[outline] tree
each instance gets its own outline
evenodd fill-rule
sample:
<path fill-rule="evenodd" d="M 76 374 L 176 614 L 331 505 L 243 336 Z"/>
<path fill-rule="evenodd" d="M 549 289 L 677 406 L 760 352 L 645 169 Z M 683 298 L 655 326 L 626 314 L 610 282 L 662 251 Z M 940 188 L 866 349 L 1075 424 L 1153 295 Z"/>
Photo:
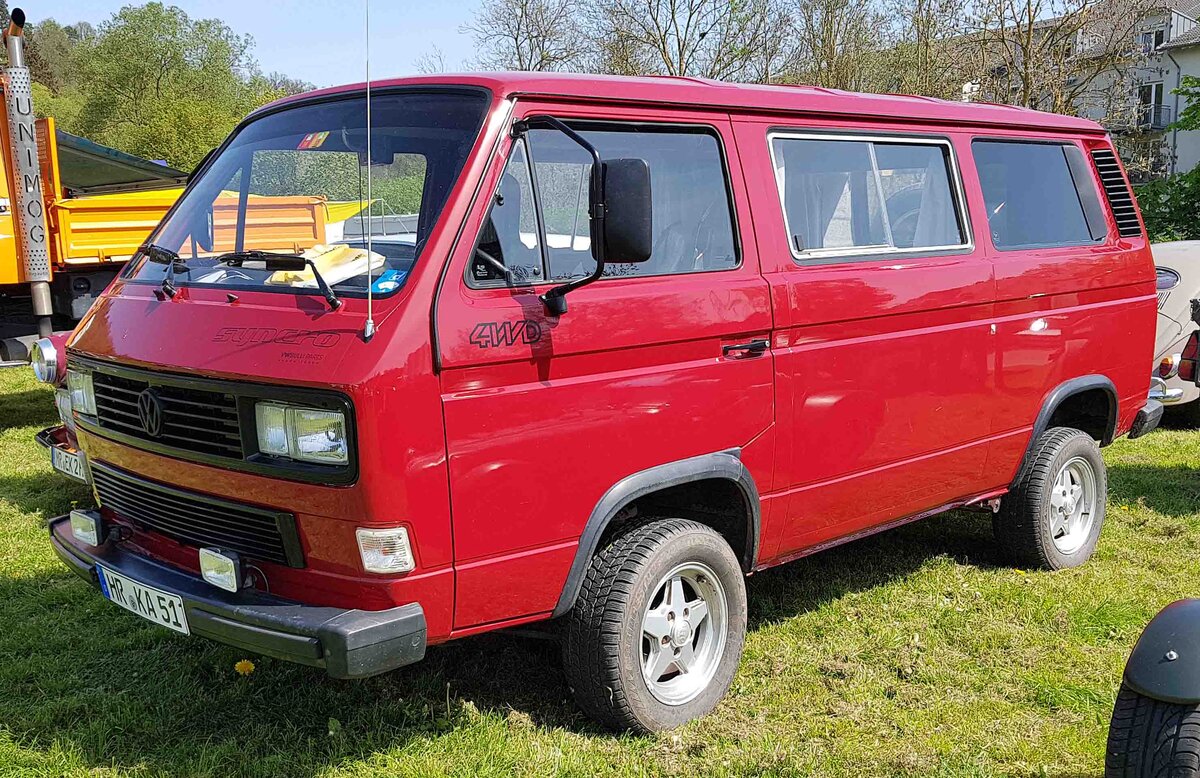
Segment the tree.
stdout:
<path fill-rule="evenodd" d="M 1189 172 L 1153 181 L 1135 189 L 1150 240 L 1156 242 L 1200 239 L 1200 192 L 1200 167 Z"/>
<path fill-rule="evenodd" d="M 723 80 L 772 81 L 779 77 L 787 59 L 787 18 L 777 0 L 598 0 L 587 15 L 588 38 L 599 43 L 599 60 L 592 63 L 595 69 L 622 74 L 642 73 L 681 76 L 697 76 Z"/>
<path fill-rule="evenodd" d="M 99 27 L 94 37 L 81 39 L 74 59 L 79 86 L 85 98 L 77 123 L 77 131 L 99 142 L 152 159 L 164 159 L 178 168 L 189 169 L 211 148 L 221 142 L 233 126 L 253 108 L 284 93 L 292 84 L 272 83 L 261 75 L 250 53 L 254 41 L 248 36 L 237 35 L 219 20 L 192 20 L 180 9 L 155 2 L 140 7 L 126 6 Z"/>
<path fill-rule="evenodd" d="M 965 23 L 963 4 L 957 0 L 889 0 L 883 10 L 890 25 L 892 44 L 883 57 L 885 70 L 892 82 L 887 91 L 952 99 L 962 99 L 963 85 L 970 80 L 963 48 L 955 43 L 963 31 Z"/>
<path fill-rule="evenodd" d="M 1058 113 L 1087 114 L 1112 123 L 1118 114 L 1131 110 L 1132 74 L 1145 55 L 1137 45 L 1137 32 L 1157 0 L 976 0 L 972 10 L 969 33 L 961 44 L 973 49 L 976 78 L 988 99 Z"/>
<path fill-rule="evenodd" d="M 861 91 L 882 91 L 891 74 L 883 65 L 890 42 L 885 36 L 888 25 L 880 7 L 871 0 L 794 0 L 792 7 L 793 24 L 799 47 L 795 77 L 796 81 L 825 87 Z"/>
<path fill-rule="evenodd" d="M 1187 75 L 1183 77 L 1180 87 L 1172 91 L 1174 94 L 1184 97 L 1188 102 L 1173 125 L 1170 129 L 1185 130 L 1200 130 L 1200 77 Z"/>
<path fill-rule="evenodd" d="M 474 66 L 484 70 L 507 70 L 548 71 L 578 69 L 586 44 L 579 30 L 575 0 L 485 0 L 472 22 L 463 26 L 462 31 L 472 34 L 478 53 Z"/>
<path fill-rule="evenodd" d="M 32 80 L 45 86 L 55 93 L 62 91 L 69 84 L 74 66 L 73 62 L 76 44 L 67 29 L 51 18 L 33 25 L 28 25 L 25 33 L 27 42 L 26 49 L 26 61 Z"/>
<path fill-rule="evenodd" d="M 444 51 L 435 45 L 428 51 L 423 54 L 414 61 L 414 65 L 419 73 L 428 75 L 444 73 L 448 71 Z"/>

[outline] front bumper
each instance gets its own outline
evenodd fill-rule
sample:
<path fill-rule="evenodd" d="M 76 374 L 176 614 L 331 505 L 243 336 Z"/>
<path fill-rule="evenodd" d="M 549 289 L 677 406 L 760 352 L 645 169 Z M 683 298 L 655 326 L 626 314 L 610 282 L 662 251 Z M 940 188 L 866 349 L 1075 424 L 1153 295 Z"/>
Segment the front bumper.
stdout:
<path fill-rule="evenodd" d="M 232 593 L 219 590 L 192 574 L 122 549 L 119 543 L 110 541 L 97 548 L 81 545 L 71 533 L 69 516 L 62 516 L 50 521 L 51 542 L 57 555 L 76 573 L 98 588 L 97 564 L 150 586 L 182 597 L 191 633 L 263 655 L 325 669 L 331 677 L 343 679 L 370 677 L 423 659 L 426 647 L 426 623 L 421 605 L 412 603 L 383 611 L 366 611 L 300 604 L 256 591 Z"/>

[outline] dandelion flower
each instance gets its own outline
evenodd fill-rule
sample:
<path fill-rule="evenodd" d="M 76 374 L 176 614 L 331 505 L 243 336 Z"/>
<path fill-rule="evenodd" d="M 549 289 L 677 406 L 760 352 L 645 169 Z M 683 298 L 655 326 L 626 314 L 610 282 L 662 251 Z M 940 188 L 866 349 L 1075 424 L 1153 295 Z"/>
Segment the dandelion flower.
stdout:
<path fill-rule="evenodd" d="M 248 676 L 255 671 L 255 665 L 251 660 L 244 659 L 237 662 L 234 666 L 235 671 L 242 676 Z"/>

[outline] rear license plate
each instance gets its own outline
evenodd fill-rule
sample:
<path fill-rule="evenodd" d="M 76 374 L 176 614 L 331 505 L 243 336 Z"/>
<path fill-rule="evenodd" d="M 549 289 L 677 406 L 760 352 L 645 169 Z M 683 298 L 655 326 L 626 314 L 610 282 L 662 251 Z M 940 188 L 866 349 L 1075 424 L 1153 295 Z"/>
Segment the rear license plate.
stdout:
<path fill-rule="evenodd" d="M 150 621 L 186 635 L 190 634 L 183 602 L 180 597 L 142 584 L 118 573 L 97 566 L 102 592 L 107 599 L 136 614 Z"/>
<path fill-rule="evenodd" d="M 56 447 L 50 447 L 51 465 L 57 470 L 67 476 L 86 483 L 87 481 L 82 455 Z"/>

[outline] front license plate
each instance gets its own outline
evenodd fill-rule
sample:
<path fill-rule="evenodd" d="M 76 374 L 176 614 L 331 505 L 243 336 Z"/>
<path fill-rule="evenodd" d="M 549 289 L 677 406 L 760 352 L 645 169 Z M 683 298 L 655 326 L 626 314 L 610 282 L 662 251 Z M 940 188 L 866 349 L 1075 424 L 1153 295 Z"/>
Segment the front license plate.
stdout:
<path fill-rule="evenodd" d="M 87 478 L 82 455 L 56 447 L 51 447 L 50 451 L 52 466 L 57 470 L 67 476 L 87 484 Z"/>
<path fill-rule="evenodd" d="M 183 602 L 180 597 L 142 584 L 118 573 L 97 566 L 102 592 L 106 598 L 126 609 L 153 622 L 186 635 L 190 634 Z"/>

